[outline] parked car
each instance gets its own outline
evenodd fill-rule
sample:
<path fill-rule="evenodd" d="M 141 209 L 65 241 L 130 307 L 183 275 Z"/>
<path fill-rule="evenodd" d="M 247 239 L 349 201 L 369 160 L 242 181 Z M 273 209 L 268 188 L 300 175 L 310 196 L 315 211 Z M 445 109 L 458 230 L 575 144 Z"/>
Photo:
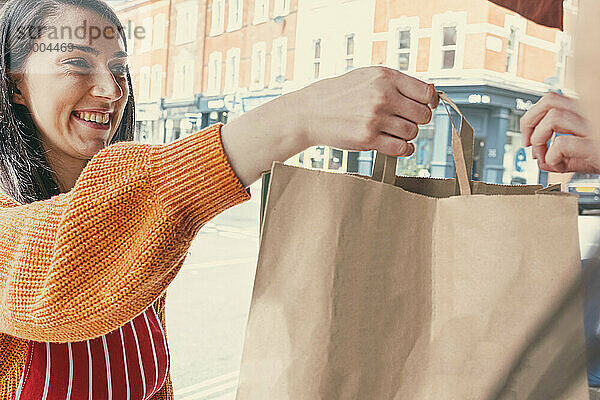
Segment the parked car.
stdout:
<path fill-rule="evenodd" d="M 600 209 L 600 175 L 594 174 L 575 173 L 568 184 L 568 192 L 579 195 L 578 206 L 579 204 L 579 214 L 582 214 L 584 210 L 591 209 Z"/>

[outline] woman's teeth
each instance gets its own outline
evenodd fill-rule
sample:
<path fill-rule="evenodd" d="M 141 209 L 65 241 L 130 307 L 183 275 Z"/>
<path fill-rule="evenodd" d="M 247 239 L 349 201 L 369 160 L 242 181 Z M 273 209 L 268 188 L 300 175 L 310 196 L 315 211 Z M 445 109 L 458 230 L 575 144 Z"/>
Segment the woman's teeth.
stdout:
<path fill-rule="evenodd" d="M 79 118 L 87 121 L 96 123 L 101 124 L 107 124 L 109 120 L 110 116 L 108 113 L 104 114 L 104 113 L 79 112 L 78 112 L 75 112 L 75 115 Z"/>

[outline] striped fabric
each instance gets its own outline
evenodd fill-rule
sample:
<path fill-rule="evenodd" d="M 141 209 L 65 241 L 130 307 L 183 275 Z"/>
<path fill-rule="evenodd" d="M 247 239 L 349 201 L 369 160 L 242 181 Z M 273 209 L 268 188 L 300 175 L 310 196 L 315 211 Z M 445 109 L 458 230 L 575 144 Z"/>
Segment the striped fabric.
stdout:
<path fill-rule="evenodd" d="M 154 309 L 151 305 L 148 309 L 123 326 L 101 337 L 80 342 L 59 343 L 29 342 L 27 358 L 15 400 L 147 400 L 162 387 L 166 380 L 169 367 L 169 352 L 164 332 Z"/>

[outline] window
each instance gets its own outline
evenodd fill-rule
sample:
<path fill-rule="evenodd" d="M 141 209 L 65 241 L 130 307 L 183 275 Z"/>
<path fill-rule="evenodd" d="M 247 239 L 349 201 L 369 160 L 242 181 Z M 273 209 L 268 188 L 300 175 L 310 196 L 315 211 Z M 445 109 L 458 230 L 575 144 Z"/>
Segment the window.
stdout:
<path fill-rule="evenodd" d="M 158 100 L 162 95 L 163 68 L 162 64 L 157 64 L 152 67 L 151 79 L 150 98 L 153 100 Z"/>
<path fill-rule="evenodd" d="M 213 0 L 212 6 L 211 23 L 211 29 L 210 34 L 215 35 L 223 33 L 224 28 L 224 13 L 225 5 L 224 0 Z"/>
<path fill-rule="evenodd" d="M 409 17 L 405 16 L 390 20 L 388 31 L 386 66 L 402 71 L 409 71 L 412 73 L 416 72 L 417 62 L 417 51 L 420 21 L 419 16 Z M 434 30 L 430 50 L 437 53 L 438 50 L 434 50 L 435 44 L 439 44 L 438 49 L 441 45 L 441 39 L 437 37 L 442 34 L 440 30 Z M 436 21 L 440 27 L 445 25 Z M 439 66 L 435 66 L 439 69 Z"/>
<path fill-rule="evenodd" d="M 242 24 L 243 9 L 243 0 L 229 0 L 229 6 L 228 27 L 228 31 L 236 30 L 241 28 Z"/>
<path fill-rule="evenodd" d="M 402 157 L 398 157 L 396 173 L 399 175 L 414 176 L 429 177 L 431 173 L 431 165 L 433 157 L 435 123 L 433 119 L 431 122 L 425 125 L 419 126 L 419 134 L 417 139 L 412 142 L 415 147 L 415 151 L 414 155 L 408 158 Z"/>
<path fill-rule="evenodd" d="M 163 12 L 155 16 L 153 22 L 153 26 L 152 49 L 159 49 L 165 47 L 165 33 L 167 28 L 166 25 L 166 16 Z"/>
<path fill-rule="evenodd" d="M 328 169 L 331 170 L 339 170 L 342 168 L 343 162 L 344 154 L 343 150 L 342 150 L 331 148 L 330 151 L 328 163 Z"/>
<path fill-rule="evenodd" d="M 515 72 L 515 68 L 517 56 L 516 51 L 517 43 L 517 28 L 511 25 L 508 39 L 507 48 L 505 71 L 508 72 Z"/>
<path fill-rule="evenodd" d="M 145 52 L 150 50 L 151 49 L 152 39 L 153 18 L 152 17 L 148 17 L 143 19 L 142 25 L 144 29 L 144 37 L 142 40 L 140 50 L 141 52 Z"/>
<path fill-rule="evenodd" d="M 456 53 L 457 35 L 457 31 L 456 26 L 449 26 L 443 27 L 442 44 L 442 69 L 450 69 L 454 68 L 455 64 Z"/>
<path fill-rule="evenodd" d="M 226 58 L 225 85 L 224 92 L 228 94 L 233 93 L 238 89 L 239 83 L 240 52 L 240 48 L 232 48 L 227 51 Z"/>
<path fill-rule="evenodd" d="M 462 67 L 464 56 L 465 33 L 467 29 L 467 11 L 462 11 L 452 12 L 448 11 L 441 14 L 436 14 L 432 16 L 432 26 L 435 27 L 432 32 L 429 62 L 429 69 L 434 75 L 441 74 L 438 76 L 456 76 L 456 74 Z M 417 45 L 417 33 L 411 25 L 411 45 L 410 70 L 415 71 L 416 52 L 415 49 Z"/>
<path fill-rule="evenodd" d="M 151 76 L 150 67 L 142 67 L 140 70 L 140 78 L 139 93 L 140 99 L 147 100 L 150 96 L 150 90 Z"/>
<path fill-rule="evenodd" d="M 175 65 L 174 72 L 174 76 L 173 97 L 185 97 L 192 96 L 194 92 L 194 77 L 193 73 L 194 69 L 194 65 L 193 61 L 189 61 L 185 62 L 181 62 Z"/>
<path fill-rule="evenodd" d="M 313 79 L 319 79 L 320 75 L 321 59 L 321 39 L 317 39 L 313 41 L 313 56 L 314 54 L 313 63 Z"/>
<path fill-rule="evenodd" d="M 273 41 L 273 44 L 271 56 L 272 63 L 271 64 L 271 87 L 281 87 L 286 78 L 287 56 L 287 37 L 281 37 Z"/>
<path fill-rule="evenodd" d="M 513 112 L 512 111 L 509 115 L 507 131 L 521 133 L 520 126 L 521 115 Z"/>
<path fill-rule="evenodd" d="M 274 16 L 284 16 L 289 14 L 289 12 L 290 0 L 275 0 L 274 9 L 274 13 L 273 11 Z"/>
<path fill-rule="evenodd" d="M 354 68 L 355 42 L 355 34 L 350 34 L 345 37 L 345 71 L 349 71 Z"/>
<path fill-rule="evenodd" d="M 209 56 L 208 71 L 208 94 L 212 95 L 219 94 L 221 90 L 221 74 L 222 56 L 222 52 L 214 52 Z"/>
<path fill-rule="evenodd" d="M 195 40 L 197 32 L 197 15 L 198 7 L 196 2 L 185 2 L 177 5 L 177 16 L 176 37 L 175 41 L 177 45 L 187 43 Z"/>
<path fill-rule="evenodd" d="M 311 165 L 310 163 L 310 168 L 319 169 L 323 169 L 324 167 L 325 151 L 325 147 L 323 146 L 318 146 L 311 148 L 312 152 L 312 156 L 310 159 Z"/>
<path fill-rule="evenodd" d="M 410 63 L 411 41 L 411 31 L 408 29 L 399 29 L 396 33 L 396 51 L 397 57 L 396 68 L 401 71 L 408 71 Z"/>
<path fill-rule="evenodd" d="M 268 20 L 268 4 L 267 0 L 256 0 L 255 3 L 254 19 L 253 23 L 256 24 L 260 23 L 265 22 Z"/>
<path fill-rule="evenodd" d="M 253 45 L 252 58 L 251 80 L 250 87 L 253 90 L 258 90 L 264 88 L 265 63 L 266 55 L 266 42 L 261 42 Z"/>

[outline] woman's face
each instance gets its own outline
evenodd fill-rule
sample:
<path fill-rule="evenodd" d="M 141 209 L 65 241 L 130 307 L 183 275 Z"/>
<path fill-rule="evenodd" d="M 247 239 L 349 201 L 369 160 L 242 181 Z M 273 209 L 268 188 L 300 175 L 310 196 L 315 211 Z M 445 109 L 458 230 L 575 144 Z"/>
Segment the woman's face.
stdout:
<path fill-rule="evenodd" d="M 124 45 L 114 25 L 93 11 L 78 7 L 66 6 L 59 19 L 47 21 L 48 25 L 55 27 L 58 34 L 52 35 L 50 31 L 35 42 L 39 44 L 29 56 L 21 72 L 16 74 L 17 88 L 22 94 L 15 93 L 13 101 L 25 105 L 31 113 L 40 133 L 45 148 L 51 158 L 64 161 L 71 159 L 88 160 L 109 144 L 121 121 L 129 93 L 125 69 L 127 61 Z M 106 35 L 101 34 L 99 38 L 90 39 L 90 27 L 97 27 L 102 31 L 109 26 L 113 28 Z M 75 28 L 87 25 L 85 37 L 81 28 L 78 36 Z M 70 27 L 72 32 L 71 38 L 64 27 Z M 47 51 L 50 44 L 54 51 Z"/>

